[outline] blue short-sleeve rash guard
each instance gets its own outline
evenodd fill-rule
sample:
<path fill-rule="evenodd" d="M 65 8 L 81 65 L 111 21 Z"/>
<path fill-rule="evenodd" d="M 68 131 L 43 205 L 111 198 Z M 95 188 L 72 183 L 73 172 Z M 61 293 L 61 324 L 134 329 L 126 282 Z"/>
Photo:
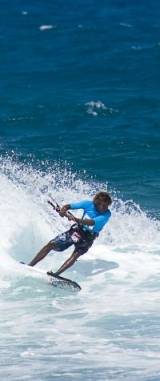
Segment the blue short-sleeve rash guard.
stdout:
<path fill-rule="evenodd" d="M 84 218 L 91 218 L 96 223 L 92 226 L 89 226 L 85 225 L 85 228 L 93 232 L 98 234 L 102 229 L 108 221 L 111 216 L 111 213 L 109 209 L 105 212 L 104 213 L 100 213 L 96 208 L 94 202 L 89 200 L 86 200 L 78 202 L 74 203 L 71 203 L 70 206 L 71 209 L 83 209 L 84 211 Z"/>

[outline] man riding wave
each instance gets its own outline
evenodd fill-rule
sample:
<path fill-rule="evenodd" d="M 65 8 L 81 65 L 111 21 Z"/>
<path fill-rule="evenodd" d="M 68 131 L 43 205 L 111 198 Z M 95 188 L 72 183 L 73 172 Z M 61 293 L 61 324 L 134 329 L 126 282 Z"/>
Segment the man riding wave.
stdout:
<path fill-rule="evenodd" d="M 63 207 L 59 209 L 55 208 L 61 217 L 67 217 L 69 221 L 74 221 L 74 225 L 72 225 L 70 229 L 59 235 L 47 243 L 38 253 L 32 260 L 28 265 L 33 266 L 47 256 L 48 253 L 52 250 L 62 252 L 74 244 L 74 250 L 72 254 L 55 273 L 51 272 L 48 272 L 48 275 L 52 275 L 59 276 L 63 272 L 72 266 L 79 257 L 87 252 L 92 245 L 94 241 L 99 234 L 102 230 L 109 220 L 111 216 L 111 212 L 108 207 L 112 202 L 110 195 L 106 192 L 102 191 L 96 194 L 93 198 L 93 200 L 84 200 L 82 201 L 64 205 Z M 83 209 L 84 213 L 82 218 L 77 218 L 67 211 L 72 210 L 79 209 Z M 51 205 L 53 204 L 49 202 Z"/>

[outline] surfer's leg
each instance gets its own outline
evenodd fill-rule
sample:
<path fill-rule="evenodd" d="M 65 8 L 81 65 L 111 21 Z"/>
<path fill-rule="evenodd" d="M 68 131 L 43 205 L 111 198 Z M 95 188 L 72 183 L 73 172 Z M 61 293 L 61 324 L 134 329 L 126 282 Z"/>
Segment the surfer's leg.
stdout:
<path fill-rule="evenodd" d="M 58 271 L 53 274 L 58 275 L 59 275 L 66 270 L 72 266 L 79 257 L 87 252 L 93 243 L 93 240 L 89 240 L 89 242 L 86 238 L 86 240 L 81 239 L 77 242 L 73 244 L 75 244 L 75 249 L 71 256 L 71 257 L 68 258 L 58 270 Z"/>
<path fill-rule="evenodd" d="M 72 254 L 63 264 L 57 271 L 58 272 L 53 273 L 56 275 L 59 275 L 67 269 L 71 267 L 75 262 L 81 254 L 80 254 L 75 251 Z"/>
<path fill-rule="evenodd" d="M 48 253 L 52 250 L 57 251 L 63 251 L 65 250 L 72 245 L 73 245 L 73 242 L 70 236 L 69 230 L 57 236 L 52 240 L 48 242 L 48 244 L 43 247 L 33 259 L 29 264 L 30 266 L 34 266 L 40 261 L 44 258 L 45 258 Z"/>
<path fill-rule="evenodd" d="M 54 249 L 54 244 L 51 240 L 47 245 L 44 246 L 32 260 L 29 264 L 30 266 L 34 266 L 40 261 L 44 258 L 45 258 L 48 253 L 52 250 L 56 249 L 55 247 Z"/>

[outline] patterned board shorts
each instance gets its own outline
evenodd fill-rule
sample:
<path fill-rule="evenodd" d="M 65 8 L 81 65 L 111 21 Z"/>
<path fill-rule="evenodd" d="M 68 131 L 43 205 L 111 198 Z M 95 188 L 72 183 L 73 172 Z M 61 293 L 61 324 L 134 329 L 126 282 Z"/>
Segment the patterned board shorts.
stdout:
<path fill-rule="evenodd" d="M 53 250 L 58 251 L 63 251 L 73 245 L 75 246 L 75 251 L 80 255 L 82 255 L 87 252 L 92 245 L 95 237 L 88 235 L 81 231 L 78 227 L 74 228 L 71 227 L 71 229 L 57 236 L 52 240 L 50 242 L 54 245 Z"/>

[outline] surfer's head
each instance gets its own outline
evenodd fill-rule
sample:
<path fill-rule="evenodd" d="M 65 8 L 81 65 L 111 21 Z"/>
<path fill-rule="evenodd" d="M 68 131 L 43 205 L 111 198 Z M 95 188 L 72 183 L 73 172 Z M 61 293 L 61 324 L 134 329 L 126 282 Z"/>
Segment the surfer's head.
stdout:
<path fill-rule="evenodd" d="M 97 193 L 96 194 L 93 199 L 94 205 L 95 203 L 96 208 L 99 212 L 104 213 L 106 211 L 107 211 L 109 205 L 111 205 L 112 201 L 111 197 L 110 196 L 107 192 L 102 191 Z"/>

